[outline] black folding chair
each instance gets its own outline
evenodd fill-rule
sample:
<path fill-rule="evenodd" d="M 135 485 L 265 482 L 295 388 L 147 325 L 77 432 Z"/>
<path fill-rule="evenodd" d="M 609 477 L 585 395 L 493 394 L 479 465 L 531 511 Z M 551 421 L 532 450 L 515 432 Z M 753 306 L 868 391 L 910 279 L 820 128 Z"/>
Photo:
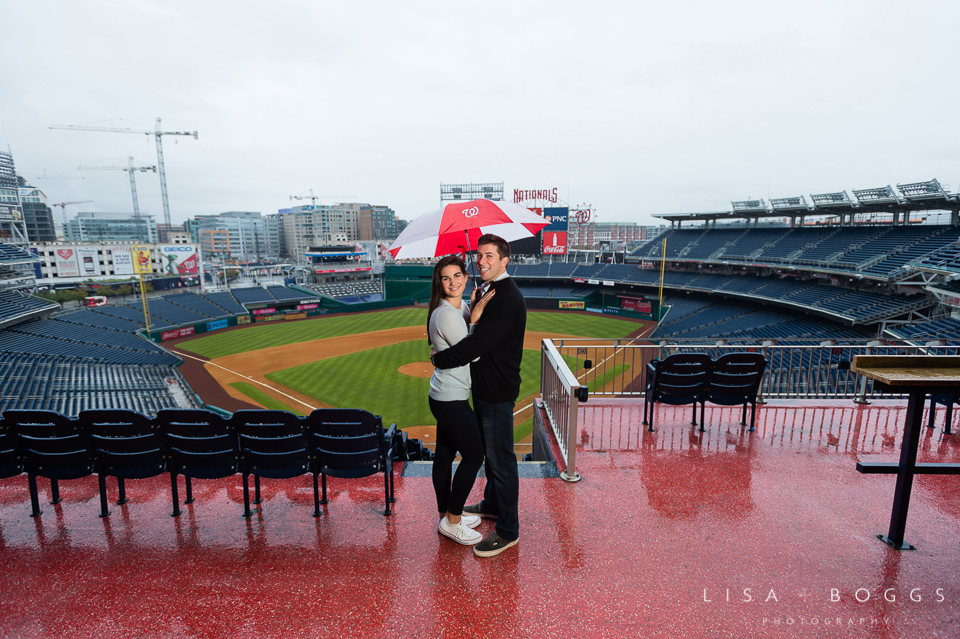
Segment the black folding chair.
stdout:
<path fill-rule="evenodd" d="M 58 481 L 76 479 L 91 475 L 94 469 L 94 461 L 87 444 L 87 439 L 78 421 L 55 411 L 37 410 L 9 410 L 3 415 L 9 427 L 14 433 L 16 441 L 24 455 L 32 507 L 31 516 L 41 515 L 36 478 L 40 476 L 51 480 L 51 504 L 61 502 Z"/>
<path fill-rule="evenodd" d="M 117 504 L 126 504 L 125 480 L 154 477 L 166 471 L 166 465 L 162 438 L 159 428 L 152 419 L 136 411 L 120 409 L 93 409 L 80 412 L 78 418 L 88 438 L 89 445 L 95 460 L 95 469 L 98 474 L 101 509 L 100 517 L 108 517 L 106 476 L 117 477 L 119 494 Z"/>
<path fill-rule="evenodd" d="M 696 426 L 696 404 L 701 403 L 701 422 L 704 386 L 708 377 L 712 360 L 708 355 L 696 353 L 680 353 L 671 355 L 662 360 L 653 360 L 648 363 L 645 381 L 644 406 L 644 425 L 649 423 L 648 430 L 654 431 L 655 402 L 672 405 L 693 404 L 692 424 Z"/>
<path fill-rule="evenodd" d="M 217 479 L 227 477 L 240 472 L 240 453 L 236 431 L 230 420 L 212 411 L 200 409 L 163 409 L 157 412 L 157 421 L 164 438 L 168 455 L 167 469 L 170 474 L 173 505 L 173 516 L 180 516 L 177 475 L 183 475 L 185 479 L 187 504 L 194 502 L 192 491 L 192 479 Z"/>
<path fill-rule="evenodd" d="M 928 426 L 930 428 L 934 428 L 934 424 L 937 404 L 944 405 L 946 410 L 943 432 L 945 434 L 951 434 L 952 418 L 953 408 L 954 404 L 960 404 L 960 395 L 948 393 L 932 393 L 931 397 Z"/>
<path fill-rule="evenodd" d="M 8 478 L 17 476 L 24 472 L 25 466 L 23 454 L 18 451 L 14 435 L 12 430 L 7 424 L 5 419 L 0 418 L 0 479 Z"/>
<path fill-rule="evenodd" d="M 762 354 L 756 353 L 727 353 L 714 361 L 708 378 L 704 395 L 705 400 L 715 404 L 731 406 L 743 405 L 741 425 L 746 425 L 747 404 L 752 405 L 750 431 L 754 431 L 757 397 L 767 363 Z M 703 406 L 701 412 L 701 431 L 704 430 Z"/>
<path fill-rule="evenodd" d="M 260 478 L 291 478 L 310 472 L 310 459 L 305 424 L 300 418 L 286 411 L 250 409 L 237 411 L 233 414 L 232 421 L 237 431 L 241 458 L 241 472 L 243 476 L 244 517 L 251 517 L 248 478 L 252 473 L 255 481 L 255 503 L 260 503 Z"/>
<path fill-rule="evenodd" d="M 309 432 L 314 478 L 315 516 L 320 516 L 320 504 L 327 504 L 327 475 L 342 478 L 358 478 L 384 472 L 385 509 L 384 515 L 392 515 L 390 504 L 395 502 L 393 468 L 395 424 L 384 430 L 381 417 L 360 409 L 316 409 L 309 415 Z M 318 496 L 318 474 L 322 479 L 322 500 Z"/>

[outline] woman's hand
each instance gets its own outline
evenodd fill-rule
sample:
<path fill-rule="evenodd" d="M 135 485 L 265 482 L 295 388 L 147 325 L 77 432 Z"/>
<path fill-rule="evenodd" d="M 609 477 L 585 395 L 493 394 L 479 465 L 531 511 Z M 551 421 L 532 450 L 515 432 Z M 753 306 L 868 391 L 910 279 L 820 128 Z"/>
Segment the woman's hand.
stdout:
<path fill-rule="evenodd" d="M 479 301 L 471 305 L 471 311 L 470 324 L 477 324 L 483 312 L 484 308 L 490 299 L 492 299 L 496 291 L 491 288 Z"/>

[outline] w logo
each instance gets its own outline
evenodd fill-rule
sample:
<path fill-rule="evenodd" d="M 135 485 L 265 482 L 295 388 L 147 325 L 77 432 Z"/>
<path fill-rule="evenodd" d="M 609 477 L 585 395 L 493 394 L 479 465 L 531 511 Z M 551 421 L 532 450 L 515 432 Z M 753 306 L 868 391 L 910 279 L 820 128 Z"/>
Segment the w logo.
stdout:
<path fill-rule="evenodd" d="M 479 214 L 479 209 L 477 206 L 473 206 L 473 207 L 463 210 L 462 213 L 466 218 L 471 218 Z"/>

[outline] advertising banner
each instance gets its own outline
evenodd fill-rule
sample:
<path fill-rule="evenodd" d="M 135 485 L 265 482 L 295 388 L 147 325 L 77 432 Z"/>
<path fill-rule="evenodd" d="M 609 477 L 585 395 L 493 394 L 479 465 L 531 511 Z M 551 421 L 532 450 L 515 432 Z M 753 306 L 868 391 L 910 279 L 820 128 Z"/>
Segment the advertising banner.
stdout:
<path fill-rule="evenodd" d="M 318 304 L 316 303 L 311 303 L 307 304 L 298 304 L 296 307 L 297 310 L 309 310 L 318 308 Z"/>
<path fill-rule="evenodd" d="M 181 337 L 189 336 L 194 334 L 194 327 L 190 326 L 161 333 L 161 341 L 164 341 Z"/>
<path fill-rule="evenodd" d="M 198 273 L 198 259 L 195 246 L 190 245 L 164 245 L 160 247 L 160 254 L 163 259 L 162 270 L 169 275 L 194 275 Z"/>
<path fill-rule="evenodd" d="M 237 324 L 239 325 L 244 324 L 248 324 L 251 322 L 251 318 L 248 316 L 245 315 L 237 317 Z"/>
<path fill-rule="evenodd" d="M 151 256 L 151 251 L 149 247 L 145 246 L 132 246 L 131 252 L 134 274 L 148 274 L 152 273 Z"/>
<path fill-rule="evenodd" d="M 90 276 L 97 276 L 101 275 L 98 253 L 97 249 L 92 247 L 77 247 L 78 263 L 80 267 L 81 276 L 85 277 Z"/>
<path fill-rule="evenodd" d="M 60 248 L 56 250 L 55 260 L 59 277 L 80 277 L 80 271 L 75 248 Z"/>
<path fill-rule="evenodd" d="M 559 309 L 574 310 L 585 310 L 585 302 L 581 301 L 571 301 L 559 300 Z"/>
<path fill-rule="evenodd" d="M 568 221 L 569 209 L 565 207 L 553 207 L 549 208 L 544 208 L 542 214 L 550 224 L 543 231 L 547 231 L 568 232 Z"/>
<path fill-rule="evenodd" d="M 251 311 L 253 315 L 267 315 L 272 314 L 277 312 L 277 309 L 274 307 L 267 308 L 263 308 L 255 309 Z"/>
<path fill-rule="evenodd" d="M 114 274 L 119 275 L 134 275 L 133 263 L 130 246 L 114 246 L 110 248 L 114 270 Z"/>
<path fill-rule="evenodd" d="M 356 272 L 371 271 L 373 267 L 358 267 L 354 268 L 327 269 L 320 269 L 315 272 L 318 274 L 341 273 L 352 272 Z"/>
<path fill-rule="evenodd" d="M 640 313 L 644 313 L 648 314 L 652 312 L 652 306 L 650 302 L 642 299 L 632 298 L 620 298 L 620 305 L 621 308 L 633 311 Z"/>
<path fill-rule="evenodd" d="M 560 232 L 545 230 L 543 232 L 543 255 L 565 255 L 567 252 L 567 232 Z"/>
<path fill-rule="evenodd" d="M 208 332 L 226 328 L 228 327 L 228 320 L 222 319 L 206 323 L 206 328 Z"/>

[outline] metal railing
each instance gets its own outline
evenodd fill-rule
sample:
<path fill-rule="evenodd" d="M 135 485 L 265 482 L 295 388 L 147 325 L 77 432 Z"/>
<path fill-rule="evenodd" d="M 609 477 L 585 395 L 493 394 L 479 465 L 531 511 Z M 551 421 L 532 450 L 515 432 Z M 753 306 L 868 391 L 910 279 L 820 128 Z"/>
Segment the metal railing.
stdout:
<path fill-rule="evenodd" d="M 612 397 L 639 397 L 643 395 L 644 373 L 647 362 L 680 352 L 701 352 L 716 358 L 727 352 L 760 352 L 767 358 L 768 364 L 761 387 L 762 397 L 780 399 L 852 399 L 863 401 L 875 395 L 871 382 L 851 372 L 850 365 L 855 355 L 952 355 L 960 352 L 960 347 L 935 343 L 921 345 L 891 340 L 859 341 L 814 341 L 792 340 L 786 344 L 779 344 L 774 340 L 738 341 L 719 340 L 711 343 L 700 340 L 641 343 L 631 339 L 611 340 L 572 338 L 552 341 L 552 345 L 565 362 L 579 385 L 587 388 L 591 396 Z"/>
<path fill-rule="evenodd" d="M 548 338 L 541 341 L 541 397 L 566 466 L 565 470 L 560 473 L 562 479 L 571 482 L 579 481 L 580 477 L 576 470 L 576 438 L 578 409 L 581 385 L 571 371 L 564 359 Z"/>
<path fill-rule="evenodd" d="M 541 398 L 566 466 L 561 476 L 568 481 L 578 481 L 580 477 L 576 470 L 576 438 L 579 401 L 588 394 L 595 397 L 639 398 L 643 396 L 646 365 L 652 360 L 680 352 L 703 352 L 715 359 L 726 352 L 761 352 L 769 361 L 757 398 L 762 404 L 767 399 L 850 399 L 859 404 L 866 404 L 878 394 L 873 388 L 873 382 L 852 372 L 850 368 L 854 355 L 955 355 L 960 353 L 960 347 L 934 342 L 924 345 L 890 340 L 860 341 L 792 341 L 788 344 L 779 344 L 773 340 L 732 343 L 722 340 L 713 343 L 672 341 L 654 344 L 628 339 L 606 340 L 575 338 L 558 340 L 544 339 L 541 345 Z M 888 399 L 899 395 L 884 394 Z"/>

